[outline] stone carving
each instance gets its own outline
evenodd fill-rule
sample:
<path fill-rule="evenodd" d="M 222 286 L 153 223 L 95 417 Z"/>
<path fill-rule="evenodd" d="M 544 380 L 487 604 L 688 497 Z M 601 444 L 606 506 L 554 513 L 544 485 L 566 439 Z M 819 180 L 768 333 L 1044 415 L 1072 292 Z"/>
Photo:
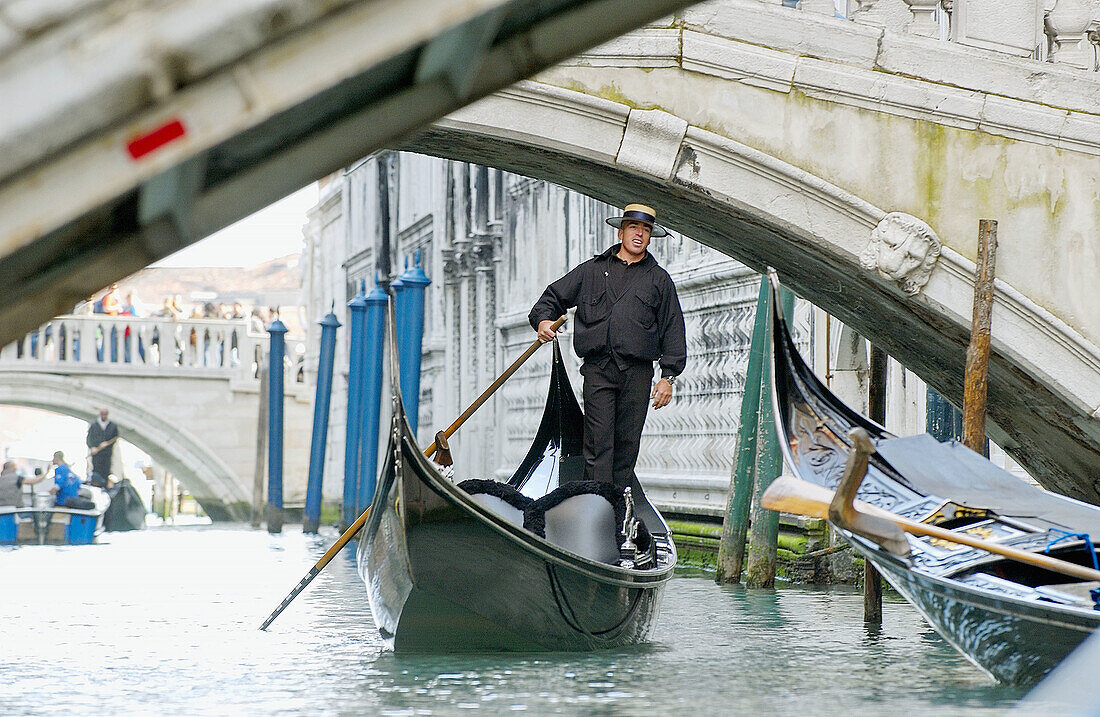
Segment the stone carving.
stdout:
<path fill-rule="evenodd" d="M 893 212 L 886 215 L 872 231 L 870 243 L 860 256 L 860 264 L 864 269 L 877 271 L 883 277 L 897 282 L 910 297 L 920 292 L 928 280 L 941 252 L 941 244 L 935 233 L 927 224 L 913 216 L 898 212 Z"/>

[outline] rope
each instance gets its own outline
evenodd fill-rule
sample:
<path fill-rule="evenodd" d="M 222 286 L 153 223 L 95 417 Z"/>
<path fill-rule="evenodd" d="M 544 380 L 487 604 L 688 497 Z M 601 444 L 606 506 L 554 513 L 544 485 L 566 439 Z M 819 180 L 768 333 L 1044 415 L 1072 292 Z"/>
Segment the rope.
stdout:
<path fill-rule="evenodd" d="M 1057 544 L 1066 540 L 1076 539 L 1080 539 L 1084 541 L 1084 546 L 1092 561 L 1093 569 L 1100 570 L 1096 553 L 1094 546 L 1088 533 L 1074 533 L 1064 530 L 1056 528 L 1050 528 L 1048 533 L 1060 533 L 1061 537 L 1055 539 L 1048 542 L 1042 552 L 1046 554 L 1050 553 L 1051 548 Z"/>
<path fill-rule="evenodd" d="M 1074 533 L 1064 530 L 1056 528 L 1050 528 L 1048 532 L 1053 533 L 1060 533 L 1062 536 L 1048 542 L 1042 552 L 1048 554 L 1053 546 L 1063 541 L 1074 539 L 1079 539 L 1083 540 L 1085 549 L 1091 557 L 1093 568 L 1100 570 L 1095 548 L 1088 533 Z M 1100 609 L 1100 588 L 1094 588 L 1088 592 L 1094 603 L 1094 609 Z"/>

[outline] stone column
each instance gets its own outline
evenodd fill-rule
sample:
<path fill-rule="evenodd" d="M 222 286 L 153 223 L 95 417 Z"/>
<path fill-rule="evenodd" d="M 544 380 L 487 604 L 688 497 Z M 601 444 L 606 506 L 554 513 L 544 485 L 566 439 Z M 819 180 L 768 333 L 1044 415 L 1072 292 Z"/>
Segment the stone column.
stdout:
<path fill-rule="evenodd" d="M 1046 16 L 1045 25 L 1047 34 L 1051 39 L 1051 58 L 1053 62 L 1090 70 L 1095 68 L 1095 53 L 1085 34 L 1093 20 L 1094 11 L 1089 0 L 1058 0 L 1054 8 Z"/>
<path fill-rule="evenodd" d="M 890 30 L 901 31 L 911 22 L 912 18 L 905 0 L 857 0 L 858 6 L 852 11 L 851 19 L 856 22 L 872 25 Z"/>
<path fill-rule="evenodd" d="M 913 20 L 907 28 L 910 34 L 935 38 L 940 38 L 940 26 L 937 16 L 940 0 L 905 0 L 913 16 Z"/>
<path fill-rule="evenodd" d="M 836 12 L 836 8 L 834 0 L 800 0 L 798 7 L 802 11 L 827 15 L 831 17 L 835 16 Z"/>

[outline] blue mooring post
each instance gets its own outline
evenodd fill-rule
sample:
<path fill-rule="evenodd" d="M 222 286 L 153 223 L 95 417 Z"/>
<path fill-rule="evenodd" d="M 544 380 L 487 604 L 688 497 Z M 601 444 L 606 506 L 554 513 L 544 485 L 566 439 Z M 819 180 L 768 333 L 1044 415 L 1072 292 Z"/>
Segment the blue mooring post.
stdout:
<path fill-rule="evenodd" d="M 421 267 L 421 256 L 419 248 L 416 253 L 413 267 L 407 268 L 400 278 L 403 285 L 402 297 L 398 304 L 399 314 L 398 327 L 398 340 L 401 392 L 409 423 L 414 435 L 417 431 L 419 395 L 426 288 L 431 282 Z"/>
<path fill-rule="evenodd" d="M 269 387 L 268 462 L 268 495 L 266 520 L 268 533 L 281 533 L 283 521 L 283 388 L 286 325 L 277 319 L 268 326 L 270 351 Z"/>
<path fill-rule="evenodd" d="M 347 304 L 350 311 L 348 397 L 342 513 L 342 531 L 351 525 L 359 515 L 355 511 L 357 502 L 361 430 L 361 397 L 364 347 L 365 291 L 365 282 L 360 281 L 359 293 Z"/>
<path fill-rule="evenodd" d="M 334 365 L 336 338 L 336 329 L 341 325 L 332 310 L 319 321 L 321 332 L 314 416 L 307 490 L 303 520 L 303 533 L 318 533 L 322 498 L 322 486 Z"/>
<path fill-rule="evenodd" d="M 376 278 L 376 284 L 366 298 L 366 311 L 363 371 L 362 415 L 362 445 L 357 506 L 357 513 L 361 514 L 373 501 L 377 475 L 381 399 L 383 378 L 385 315 L 388 297 Z"/>

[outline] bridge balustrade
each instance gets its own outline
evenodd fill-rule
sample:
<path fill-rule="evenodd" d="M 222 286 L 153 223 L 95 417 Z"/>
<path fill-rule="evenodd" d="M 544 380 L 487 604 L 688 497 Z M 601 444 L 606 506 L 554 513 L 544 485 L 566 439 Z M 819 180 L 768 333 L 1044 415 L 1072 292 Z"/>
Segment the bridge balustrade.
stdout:
<path fill-rule="evenodd" d="M 0 349 L 0 362 L 45 368 L 49 366 L 123 371 L 149 369 L 225 375 L 234 374 L 242 378 L 258 378 L 258 366 L 266 354 L 268 338 L 266 332 L 257 332 L 248 319 L 198 319 L 146 318 L 94 314 L 59 316 L 15 342 Z M 299 374 L 294 360 L 287 360 L 295 377 Z"/>
<path fill-rule="evenodd" d="M 1100 70 L 1100 8 L 1089 0 L 1060 0 L 1056 3 L 1039 0 L 1018 0 L 1012 4 L 989 0 L 955 0 L 949 3 L 938 0 L 862 0 L 838 3 L 833 0 L 782 0 L 783 5 L 805 11 L 843 17 L 856 22 L 991 50 L 1021 57 L 1029 57 L 1090 71 Z M 776 0 L 762 0 L 774 5 Z"/>

